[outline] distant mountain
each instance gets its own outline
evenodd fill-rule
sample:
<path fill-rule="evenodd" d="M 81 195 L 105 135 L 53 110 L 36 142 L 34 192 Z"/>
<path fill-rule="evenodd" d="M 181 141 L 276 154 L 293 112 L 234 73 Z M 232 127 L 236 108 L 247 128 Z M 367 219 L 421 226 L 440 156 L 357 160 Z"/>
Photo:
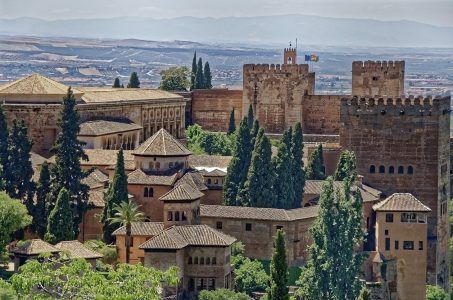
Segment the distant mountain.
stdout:
<path fill-rule="evenodd" d="M 204 18 L 184 17 L 158 20 L 153 18 L 133 17 L 126 17 L 99 19 L 71 19 L 50 21 L 32 18 L 0 19 L 0 35 L 57 36 L 99 38 L 164 40 L 189 40 L 198 42 L 221 43 L 234 43 L 264 45 L 286 44 L 298 36 L 300 44 L 344 46 L 424 47 L 453 47 L 453 27 L 440 27 L 412 21 L 398 21 L 392 22 L 367 19 L 334 18 L 304 15 L 283 15 L 279 16 L 246 17 Z"/>

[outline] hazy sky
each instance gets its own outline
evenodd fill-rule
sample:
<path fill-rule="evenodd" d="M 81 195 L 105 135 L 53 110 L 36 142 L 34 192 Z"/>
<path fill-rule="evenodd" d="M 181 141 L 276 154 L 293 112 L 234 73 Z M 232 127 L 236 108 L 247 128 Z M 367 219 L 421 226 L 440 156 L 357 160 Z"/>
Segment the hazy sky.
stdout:
<path fill-rule="evenodd" d="M 158 18 L 167 18 L 185 16 L 210 17 L 271 15 L 292 13 L 336 17 L 369 18 L 381 20 L 412 20 L 430 24 L 453 26 L 453 0 L 78 0 L 74 1 L 62 0 L 0 0 L 0 18 L 34 17 L 46 19 L 91 18 L 103 18 L 119 16 L 144 16 Z"/>

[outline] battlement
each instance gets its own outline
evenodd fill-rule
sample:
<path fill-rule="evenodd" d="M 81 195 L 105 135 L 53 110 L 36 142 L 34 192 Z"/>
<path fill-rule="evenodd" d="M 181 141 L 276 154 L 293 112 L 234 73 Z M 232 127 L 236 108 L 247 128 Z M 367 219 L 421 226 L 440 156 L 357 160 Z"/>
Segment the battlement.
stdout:
<path fill-rule="evenodd" d="M 353 73 L 365 73 L 371 71 L 404 71 L 405 67 L 405 61 L 354 61 L 352 64 L 352 69 Z"/>
<path fill-rule="evenodd" d="M 243 67 L 244 74 L 258 74 L 262 73 L 277 74 L 285 74 L 289 73 L 294 74 L 305 74 L 305 75 L 309 74 L 309 68 L 308 64 L 281 64 L 283 65 L 277 64 L 245 64 Z"/>
<path fill-rule="evenodd" d="M 294 53 L 298 50 L 295 48 L 291 47 L 289 48 L 284 48 L 284 52 L 294 52 Z"/>

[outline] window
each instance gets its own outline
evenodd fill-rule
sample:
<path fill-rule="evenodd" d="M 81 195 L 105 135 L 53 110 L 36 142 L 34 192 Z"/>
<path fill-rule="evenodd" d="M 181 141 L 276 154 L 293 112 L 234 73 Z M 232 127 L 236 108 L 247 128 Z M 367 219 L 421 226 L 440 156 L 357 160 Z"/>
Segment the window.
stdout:
<path fill-rule="evenodd" d="M 148 198 L 148 188 L 146 187 L 144 188 L 144 192 L 143 196 L 146 198 Z"/>
<path fill-rule="evenodd" d="M 279 225 L 277 225 L 276 228 L 278 230 L 283 229 L 283 226 Z"/>
<path fill-rule="evenodd" d="M 369 172 L 371 173 L 375 173 L 376 172 L 376 168 L 373 164 L 372 166 L 371 164 Z"/>
<path fill-rule="evenodd" d="M 385 235 L 388 235 L 389 233 L 389 231 L 387 230 L 385 230 Z"/>
<path fill-rule="evenodd" d="M 180 221 L 180 216 L 179 211 L 176 211 L 175 214 L 175 221 Z"/>
<path fill-rule="evenodd" d="M 419 250 L 423 250 L 423 241 L 419 241 Z"/>
<path fill-rule="evenodd" d="M 211 261 L 212 265 L 216 265 L 216 257 L 212 257 L 212 263 Z"/>
<path fill-rule="evenodd" d="M 191 265 L 193 261 L 192 262 L 192 257 L 189 257 L 188 262 L 189 265 Z"/>
<path fill-rule="evenodd" d="M 197 266 L 198 262 L 198 257 L 195 257 L 194 260 L 194 264 L 196 264 Z"/>
<path fill-rule="evenodd" d="M 393 213 L 387 213 L 386 216 L 386 222 L 389 223 L 393 223 Z"/>
<path fill-rule="evenodd" d="M 399 166 L 398 169 L 398 174 L 404 174 L 404 167 L 403 166 Z"/>
<path fill-rule="evenodd" d="M 182 211 L 181 214 L 181 219 L 182 221 L 186 221 L 187 219 L 187 217 L 185 211 Z"/>
<path fill-rule="evenodd" d="M 399 241 L 395 241 L 395 250 L 398 250 L 399 248 Z"/>
<path fill-rule="evenodd" d="M 149 169 L 153 169 L 154 167 L 154 163 L 153 162 L 149 162 Z"/>
<path fill-rule="evenodd" d="M 252 231 L 252 224 L 250 223 L 246 223 L 245 230 L 248 231 Z"/>
<path fill-rule="evenodd" d="M 219 222 L 216 223 L 216 229 L 222 229 L 223 225 L 223 223 L 219 221 Z"/>
<path fill-rule="evenodd" d="M 130 245 L 132 248 L 134 243 L 134 239 L 132 236 L 130 239 Z"/>
<path fill-rule="evenodd" d="M 211 178 L 210 177 L 207 181 L 208 185 L 210 185 L 212 181 L 211 182 Z"/>
<path fill-rule="evenodd" d="M 204 257 L 201 257 L 200 260 L 200 265 L 204 265 L 205 259 L 204 261 Z"/>
<path fill-rule="evenodd" d="M 148 197 L 150 197 L 150 198 L 154 196 L 153 193 L 153 189 L 154 188 L 150 187 L 148 189 Z"/>
<path fill-rule="evenodd" d="M 394 166 L 390 166 L 389 168 L 389 172 L 390 174 L 394 174 L 395 173 L 395 169 Z"/>
<path fill-rule="evenodd" d="M 408 166 L 408 170 L 407 173 L 409 174 L 413 174 L 414 172 L 414 170 L 412 166 Z"/>
<path fill-rule="evenodd" d="M 218 184 L 218 179 L 215 179 L 214 182 L 214 184 Z"/>
<path fill-rule="evenodd" d="M 204 289 L 204 279 L 202 278 L 197 278 L 197 290 L 199 291 Z"/>
<path fill-rule="evenodd" d="M 382 166 L 382 164 L 379 168 L 379 173 L 385 173 L 385 166 Z"/>
<path fill-rule="evenodd" d="M 209 284 L 208 289 L 210 290 L 214 290 L 215 288 L 215 278 L 210 278 L 209 280 Z"/>
<path fill-rule="evenodd" d="M 169 168 L 172 168 L 173 166 L 173 162 L 169 162 Z"/>
<path fill-rule="evenodd" d="M 401 216 L 401 222 L 404 223 L 417 223 L 417 217 L 416 213 L 402 213 Z"/>
<path fill-rule="evenodd" d="M 373 76 L 372 79 L 374 81 L 378 81 L 379 77 L 375 76 Z"/>
<path fill-rule="evenodd" d="M 414 242 L 412 241 L 404 241 L 403 244 L 403 249 L 406 250 L 413 250 L 414 248 Z"/>
<path fill-rule="evenodd" d="M 388 251 L 390 250 L 390 238 L 385 238 L 385 250 Z"/>
<path fill-rule="evenodd" d="M 210 265 L 210 257 L 207 257 L 206 260 L 206 265 Z"/>
<path fill-rule="evenodd" d="M 191 278 L 189 280 L 189 291 L 194 291 L 194 280 L 195 279 Z"/>
<path fill-rule="evenodd" d="M 156 169 L 160 169 L 160 162 L 156 162 L 155 167 Z"/>
<path fill-rule="evenodd" d="M 167 214 L 167 221 L 172 221 L 173 219 L 173 212 L 172 211 L 168 211 Z"/>

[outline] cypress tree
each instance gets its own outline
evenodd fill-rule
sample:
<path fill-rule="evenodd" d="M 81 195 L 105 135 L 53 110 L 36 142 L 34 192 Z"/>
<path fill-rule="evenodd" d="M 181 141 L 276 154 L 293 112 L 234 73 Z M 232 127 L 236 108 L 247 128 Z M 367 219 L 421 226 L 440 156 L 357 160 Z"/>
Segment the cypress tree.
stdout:
<path fill-rule="evenodd" d="M 246 182 L 239 195 L 240 201 L 243 205 L 255 207 L 274 207 L 275 203 L 275 196 L 273 188 L 274 174 L 271 159 L 272 154 L 271 149 L 271 145 L 268 137 L 264 133 L 264 129 L 261 128 L 256 138 Z"/>
<path fill-rule="evenodd" d="M 325 178 L 325 168 L 323 159 L 323 155 L 322 144 L 319 144 L 317 148 L 310 155 L 307 167 L 306 172 L 307 179 L 312 180 L 324 180 Z"/>
<path fill-rule="evenodd" d="M 196 87 L 196 82 L 197 64 L 197 59 L 196 50 L 194 53 L 192 65 L 191 74 L 191 83 L 190 90 L 194 90 Z"/>
<path fill-rule="evenodd" d="M 334 176 L 334 180 L 341 181 L 348 177 L 357 175 L 356 174 L 356 158 L 354 152 L 346 150 L 341 153 L 339 161 Z"/>
<path fill-rule="evenodd" d="M 62 188 L 58 196 L 56 203 L 49 216 L 47 227 L 47 231 L 45 235 L 45 240 L 50 243 L 54 244 L 58 243 L 62 241 L 68 241 L 73 240 L 76 236 L 73 230 L 73 223 L 72 221 L 73 217 L 71 212 L 70 201 L 70 195 L 68 191 L 64 188 Z"/>
<path fill-rule="evenodd" d="M 255 118 L 254 120 L 254 114 L 252 105 L 250 103 L 247 116 L 248 124 L 249 131 L 250 130 L 252 130 Z"/>
<path fill-rule="evenodd" d="M 288 270 L 286 254 L 285 237 L 283 230 L 279 229 L 277 232 L 274 242 L 274 247 L 270 269 L 270 277 L 271 275 L 270 285 L 267 291 L 267 299 L 272 300 L 285 300 L 289 299 L 288 289 L 287 285 L 288 279 Z"/>
<path fill-rule="evenodd" d="M 51 192 L 50 185 L 51 185 L 50 176 L 49 166 L 47 162 L 44 162 L 41 167 L 40 175 L 36 190 L 36 202 L 34 206 L 32 217 L 33 217 L 33 221 L 32 226 L 35 231 L 41 239 L 43 238 L 47 228 L 47 221 L 49 213 L 46 200 L 47 195 Z"/>
<path fill-rule="evenodd" d="M 291 142 L 291 153 L 292 165 L 291 169 L 294 197 L 292 203 L 292 208 L 300 207 L 302 196 L 303 198 L 305 183 L 305 174 L 303 160 L 302 161 L 303 153 L 303 134 L 301 124 L 297 123 L 292 133 Z"/>
<path fill-rule="evenodd" d="M 252 148 L 251 141 L 250 131 L 247 124 L 247 118 L 245 118 L 241 121 L 235 143 L 234 152 L 231 162 L 230 162 L 225 180 L 223 197 L 225 205 L 240 205 L 237 198 L 238 192 L 241 189 L 245 182 L 250 162 L 251 153 L 250 149 Z"/>
<path fill-rule="evenodd" d="M 79 122 L 80 117 L 76 109 L 76 101 L 70 87 L 67 94 L 63 99 L 63 109 L 57 124 L 60 128 L 60 132 L 52 149 L 55 154 L 55 164 L 51 167 L 52 181 L 52 192 L 48 201 L 50 210 L 62 187 L 66 189 L 70 195 L 72 202 L 73 231 L 76 237 L 79 232 L 79 225 L 85 212 L 88 210 L 88 186 L 81 183 L 81 179 L 88 177 L 88 172 L 84 172 L 81 168 L 80 163 L 80 159 L 89 160 L 83 149 L 84 142 L 78 141 L 77 136 L 80 129 Z"/>
<path fill-rule="evenodd" d="M 253 125 L 251 131 L 252 145 L 254 145 L 255 141 L 256 138 L 260 129 L 259 121 L 257 120 L 256 119 L 253 123 Z"/>
<path fill-rule="evenodd" d="M 212 77 L 209 62 L 206 62 L 204 66 L 204 88 L 208 89 L 212 89 Z"/>
<path fill-rule="evenodd" d="M 278 154 L 273 159 L 273 164 L 275 175 L 274 187 L 276 202 L 274 207 L 277 208 L 289 209 L 293 208 L 294 191 L 294 187 L 293 180 L 291 172 L 292 162 L 290 149 L 288 148 L 286 143 L 282 142 L 278 148 Z"/>
<path fill-rule="evenodd" d="M 119 88 L 121 87 L 119 78 L 117 76 L 114 81 L 114 83 L 112 87 L 115 88 Z"/>
<path fill-rule="evenodd" d="M 4 187 L 5 179 L 5 173 L 7 173 L 8 151 L 8 129 L 6 119 L 3 108 L 3 105 L 0 104 L 0 189 L 1 191 Z"/>
<path fill-rule="evenodd" d="M 198 89 L 204 89 L 205 87 L 204 77 L 203 72 L 203 67 L 202 58 L 200 57 L 198 61 L 196 74 L 195 83 L 195 88 Z"/>
<path fill-rule="evenodd" d="M 108 218 L 113 218 L 115 214 L 114 209 L 115 205 L 119 205 L 123 202 L 128 202 L 127 177 L 124 167 L 124 158 L 123 151 L 124 150 L 120 149 L 117 155 L 117 161 L 114 175 L 113 180 L 109 186 L 108 190 L 105 196 L 105 206 L 103 212 L 102 218 L 103 228 L 103 238 L 106 243 L 112 243 L 112 232 L 119 228 L 119 224 L 110 222 Z"/>
<path fill-rule="evenodd" d="M 8 156 L 5 178 L 5 190 L 11 198 L 25 200 L 28 209 L 31 210 L 32 200 L 34 189 L 34 185 L 32 178 L 34 172 L 32 166 L 30 158 L 30 153 L 32 146 L 32 142 L 27 135 L 27 128 L 25 125 L 24 121 L 19 122 L 15 119 L 8 138 L 8 146 L 7 150 Z"/>
<path fill-rule="evenodd" d="M 236 131 L 235 118 L 235 114 L 234 107 L 232 111 L 231 111 L 229 120 L 228 135 L 229 135 L 235 132 Z"/>
<path fill-rule="evenodd" d="M 129 84 L 128 82 L 127 88 L 140 88 L 140 82 L 138 76 L 136 72 L 132 72 L 130 77 Z"/>

